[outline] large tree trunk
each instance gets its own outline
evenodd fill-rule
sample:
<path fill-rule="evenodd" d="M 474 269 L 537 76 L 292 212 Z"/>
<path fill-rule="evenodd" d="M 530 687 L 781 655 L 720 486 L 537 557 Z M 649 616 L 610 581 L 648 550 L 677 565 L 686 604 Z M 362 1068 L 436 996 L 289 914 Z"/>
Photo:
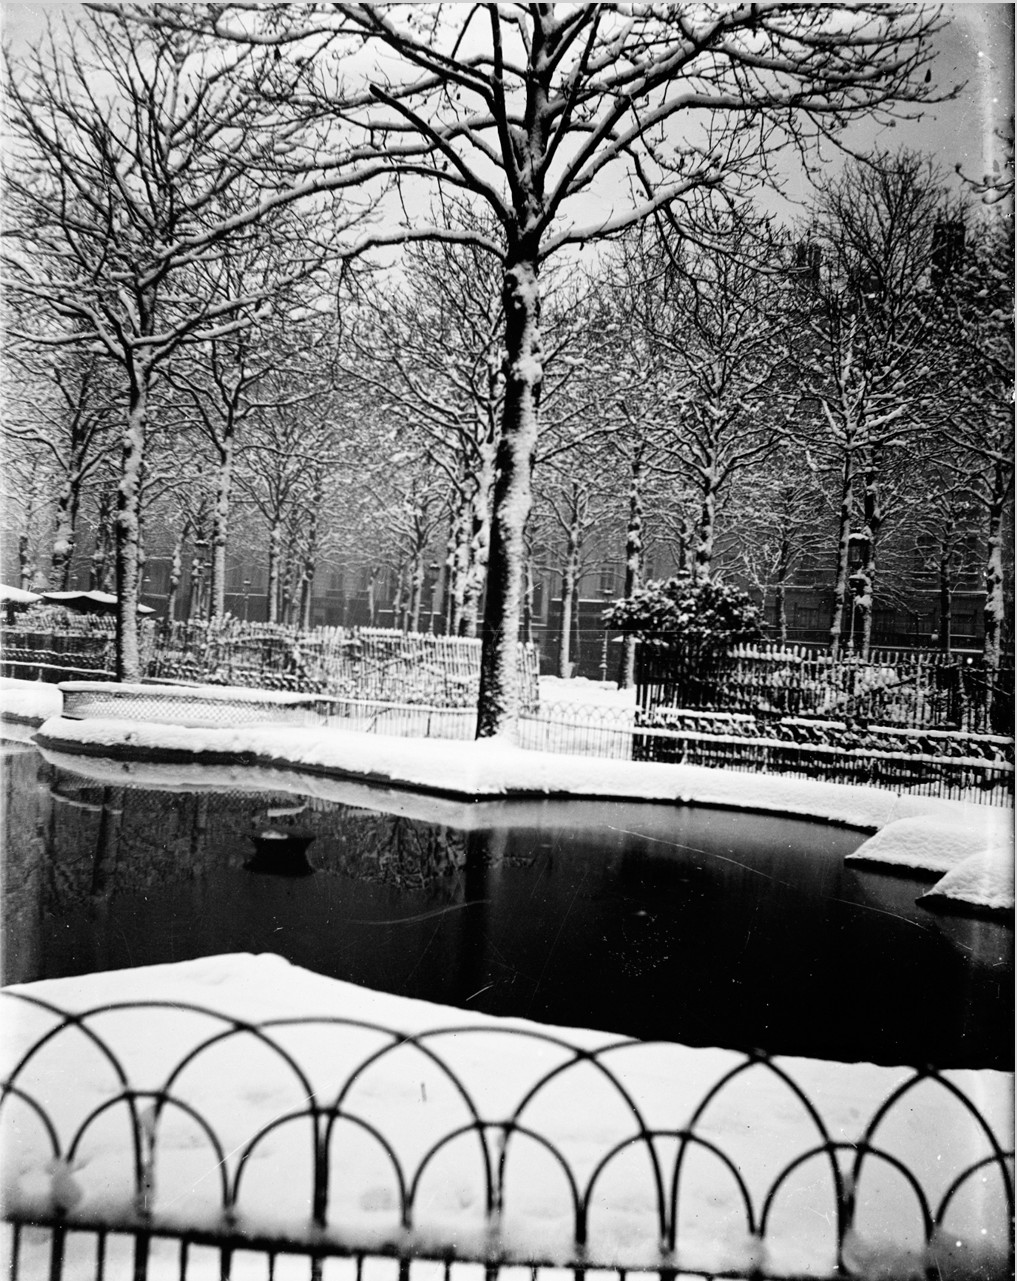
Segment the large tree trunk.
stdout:
<path fill-rule="evenodd" d="M 508 262 L 504 276 L 503 301 L 506 320 L 506 383 L 501 433 L 498 441 L 484 621 L 477 731 L 478 738 L 514 734 L 520 711 L 518 652 L 522 589 L 522 570 L 525 554 L 524 532 L 532 501 L 531 482 L 539 428 L 539 403 L 543 372 L 539 330 L 540 304 L 536 252 L 530 256 Z"/>
<path fill-rule="evenodd" d="M 941 548 L 939 560 L 939 618 L 938 622 L 939 646 L 942 653 L 949 654 L 952 641 L 952 581 L 951 570 L 952 552 L 948 544 L 944 543 Z"/>
<path fill-rule="evenodd" d="M 228 422 L 224 430 L 217 473 L 212 532 L 211 595 L 210 617 L 218 619 L 225 613 L 226 556 L 232 485 L 234 450 L 234 434 L 232 424 Z"/>
<path fill-rule="evenodd" d="M 121 473 L 117 494 L 115 561 L 117 604 L 115 656 L 117 681 L 138 682 L 142 677 L 137 608 L 139 603 L 140 487 L 146 432 L 148 384 L 146 371 L 140 371 L 132 388 L 127 422 L 123 437 Z"/>
<path fill-rule="evenodd" d="M 631 459 L 628 521 L 626 535 L 624 599 L 630 600 L 641 587 L 643 566 L 643 512 L 642 489 L 643 467 L 643 447 L 635 449 Z M 630 688 L 634 685 L 635 659 L 637 638 L 628 632 L 623 639 L 618 684 L 620 688 Z"/>

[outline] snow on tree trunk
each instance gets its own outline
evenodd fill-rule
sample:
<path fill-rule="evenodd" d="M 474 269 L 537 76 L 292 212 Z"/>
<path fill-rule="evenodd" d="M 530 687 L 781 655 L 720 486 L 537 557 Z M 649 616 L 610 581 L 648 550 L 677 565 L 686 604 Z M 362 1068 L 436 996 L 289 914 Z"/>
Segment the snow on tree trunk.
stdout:
<path fill-rule="evenodd" d="M 122 682 L 136 682 L 142 678 L 138 624 L 140 528 L 140 483 L 144 454 L 148 389 L 146 375 L 142 370 L 132 388 L 127 422 L 122 441 L 121 475 L 117 490 L 115 565 L 117 603 L 115 652 L 116 678 Z"/>
<path fill-rule="evenodd" d="M 373 567 L 370 572 L 367 591 L 367 603 L 369 624 L 372 628 L 376 625 L 377 607 L 377 588 L 379 576 L 381 571 L 377 568 Z"/>
<path fill-rule="evenodd" d="M 791 566 L 791 541 L 785 534 L 780 541 L 775 586 L 775 611 L 780 643 L 786 645 L 788 637 L 786 598 L 786 588 Z"/>
<path fill-rule="evenodd" d="M 534 579 L 532 557 L 528 548 L 524 564 L 523 630 L 523 638 L 525 643 L 530 644 L 534 643 L 533 626 L 533 613 Z"/>
<path fill-rule="evenodd" d="M 418 547 L 414 552 L 411 561 L 409 573 L 410 587 L 410 594 L 407 623 L 407 630 L 416 632 L 420 630 L 420 620 L 425 573 L 423 555 Z"/>
<path fill-rule="evenodd" d="M 627 601 L 641 588 L 643 559 L 643 513 L 642 490 L 643 466 L 642 449 L 633 453 L 630 471 L 629 510 L 626 538 L 624 596 Z M 618 684 L 620 688 L 632 688 L 635 682 L 635 657 L 637 640 L 633 634 L 625 634 L 623 641 Z"/>
<path fill-rule="evenodd" d="M 1004 538 L 1003 519 L 1005 506 L 1006 484 L 1002 468 L 998 462 L 993 467 L 993 481 L 988 508 L 985 581 L 986 591 L 984 611 L 984 639 L 983 654 L 987 680 L 987 719 L 991 706 L 994 679 L 1000 668 L 1005 604 L 1003 557 Z"/>
<path fill-rule="evenodd" d="M 282 549 L 282 528 L 280 520 L 274 519 L 270 527 L 268 554 L 268 566 L 266 596 L 266 614 L 268 623 L 277 623 L 279 618 L 280 584 Z"/>
<path fill-rule="evenodd" d="M 80 480 L 73 462 L 58 496 L 55 519 L 54 538 L 49 579 L 52 590 L 67 590 L 75 544 L 75 534 Z"/>
<path fill-rule="evenodd" d="M 175 615 L 177 598 L 182 575 L 183 566 L 182 557 L 184 533 L 182 531 L 176 538 L 173 545 L 167 599 L 167 610 L 166 617 L 168 622 L 173 622 Z"/>
<path fill-rule="evenodd" d="M 532 499 L 531 481 L 538 436 L 538 411 L 543 372 L 539 330 L 540 304 L 536 254 L 507 263 L 503 286 L 506 345 L 506 380 L 501 431 L 497 446 L 478 708 L 477 737 L 512 735 L 521 709 L 517 655 L 521 614 L 522 572 L 525 555 L 524 531 Z"/>
<path fill-rule="evenodd" d="M 115 495 L 111 489 L 104 488 L 100 495 L 95 541 L 95 545 L 90 561 L 90 590 L 105 590 L 111 539 L 111 525 Z"/>
<path fill-rule="evenodd" d="M 952 600 L 951 551 L 947 543 L 941 547 L 938 567 L 939 571 L 939 618 L 938 622 L 939 648 L 945 655 L 950 652 L 952 640 Z"/>
<path fill-rule="evenodd" d="M 564 567 L 559 619 L 558 674 L 561 679 L 571 678 L 571 645 L 573 606 L 575 591 L 574 571 L 572 567 L 571 557 L 567 557 Z"/>
<path fill-rule="evenodd" d="M 19 573 L 19 582 L 23 590 L 31 590 L 35 567 L 30 555 L 30 545 L 28 533 L 21 533 L 18 539 Z"/>
<path fill-rule="evenodd" d="M 477 486 L 472 497 L 469 516 L 471 534 L 468 549 L 467 569 L 464 590 L 462 620 L 460 634 L 472 637 L 477 635 L 480 602 L 486 582 L 490 542 L 491 506 L 495 467 L 493 451 L 485 447 L 481 452 L 481 461 L 477 479 Z"/>
<path fill-rule="evenodd" d="M 234 439 L 232 424 L 227 424 L 223 434 L 216 479 L 216 489 L 213 514 L 211 582 L 211 617 L 220 619 L 225 611 L 226 554 L 232 485 L 234 450 Z"/>
<path fill-rule="evenodd" d="M 701 476 L 701 496 L 698 525 L 693 564 L 694 578 L 701 583 L 710 578 L 715 542 L 716 518 L 716 502 L 718 487 L 718 458 L 712 450 Z"/>
<path fill-rule="evenodd" d="M 878 540 L 882 522 L 879 483 L 879 474 L 883 452 L 876 442 L 869 449 L 865 469 L 863 499 L 863 526 L 862 537 L 858 540 L 862 555 L 857 577 L 859 592 L 856 606 L 862 613 L 861 657 L 868 659 L 871 646 L 874 606 Z"/>
<path fill-rule="evenodd" d="M 836 658 L 841 653 L 849 588 L 851 534 L 854 509 L 854 462 L 853 451 L 849 446 L 844 452 L 841 485 L 841 499 L 838 520 L 838 537 L 834 576 L 834 603 L 830 633 L 831 655 Z"/>

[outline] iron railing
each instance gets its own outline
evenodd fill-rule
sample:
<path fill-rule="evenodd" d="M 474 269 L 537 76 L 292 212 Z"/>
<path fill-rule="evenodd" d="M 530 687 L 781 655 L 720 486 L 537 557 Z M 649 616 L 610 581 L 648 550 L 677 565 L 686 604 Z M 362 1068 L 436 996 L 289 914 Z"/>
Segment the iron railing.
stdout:
<path fill-rule="evenodd" d="M 346 1017 L 243 1019 L 188 1002 L 134 999 L 71 1012 L 24 991 L 5 993 L 35 1030 L 20 1042 L 0 1091 L 11 1278 L 82 1276 L 152 1278 L 283 1276 L 280 1260 L 300 1261 L 305 1277 L 325 1277 L 327 1261 L 392 1261 L 405 1277 L 413 1261 L 476 1262 L 490 1275 L 513 1266 L 653 1273 L 765 1277 L 794 1275 L 795 1249 L 805 1249 L 811 1276 L 869 1276 L 881 1224 L 903 1271 L 886 1271 L 885 1251 L 879 1274 L 1012 1276 L 1013 1159 L 1006 1119 L 1007 1077 L 864 1065 L 821 1065 L 841 1075 L 823 1090 L 809 1062 L 595 1036 L 473 1023 L 412 1032 Z M 768 1132 L 767 1113 L 786 1104 L 797 1118 L 794 1131 Z M 195 1266 L 203 1246 L 212 1249 L 213 1271 Z M 699 1069 L 688 1054 L 721 1055 Z M 853 1108 L 830 1103 L 847 1087 Z"/>
<path fill-rule="evenodd" d="M 918 651 L 874 650 L 865 658 L 851 652 L 837 657 L 804 646 L 763 643 L 735 646 L 727 651 L 695 649 L 661 638 L 661 642 L 646 641 L 637 646 L 636 669 L 637 702 L 646 713 L 667 706 L 704 711 L 751 714 L 759 718 L 812 716 L 827 719 L 850 720 L 914 728 L 945 728 L 968 732 L 1009 733 L 1014 713 L 1014 673 L 1011 657 L 1008 667 L 992 672 L 970 657 Z"/>

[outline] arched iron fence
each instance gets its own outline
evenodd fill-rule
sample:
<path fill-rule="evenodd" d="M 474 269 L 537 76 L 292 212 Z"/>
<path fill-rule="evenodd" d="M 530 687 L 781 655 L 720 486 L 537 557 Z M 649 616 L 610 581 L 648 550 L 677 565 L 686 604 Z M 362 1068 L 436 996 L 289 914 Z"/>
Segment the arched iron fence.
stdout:
<path fill-rule="evenodd" d="M 1012 1276 L 1013 1158 L 996 1104 L 988 1107 L 979 1074 L 832 1064 L 840 1073 L 891 1073 L 890 1086 L 834 1121 L 800 1070 L 805 1061 L 712 1051 L 694 1067 L 679 1047 L 575 1034 L 575 1042 L 552 1030 L 474 1023 L 409 1032 L 346 1017 L 241 1019 L 199 1005 L 165 1000 L 127 1001 L 71 1013 L 24 991 L 5 994 L 34 1029 L 16 1047 L 0 1093 L 11 1276 L 150 1278 L 328 1276 L 341 1259 L 356 1272 L 388 1260 L 404 1276 L 428 1260 L 443 1273 L 470 1261 L 493 1275 L 511 1267 L 592 1269 L 706 1276 Z M 777 1141 L 766 1123 L 777 1101 L 797 1118 L 792 1139 Z M 909 1254 L 869 1233 L 880 1212 L 909 1245 Z M 662 1100 L 680 1105 L 680 1120 L 663 1120 Z M 935 1121 L 946 1107 L 952 1119 L 948 1130 Z"/>

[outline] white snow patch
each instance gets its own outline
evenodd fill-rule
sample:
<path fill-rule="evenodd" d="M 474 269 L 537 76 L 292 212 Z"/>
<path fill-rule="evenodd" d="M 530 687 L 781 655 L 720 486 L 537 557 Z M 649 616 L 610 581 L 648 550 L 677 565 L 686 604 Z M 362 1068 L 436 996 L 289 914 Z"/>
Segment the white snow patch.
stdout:
<path fill-rule="evenodd" d="M 917 901 L 921 902 L 940 899 L 954 900 L 980 907 L 997 910 L 1012 910 L 1015 904 L 1014 887 L 1014 863 L 1012 850 L 1003 845 L 977 851 L 961 861 Z"/>
<path fill-rule="evenodd" d="M 871 863 L 944 873 L 974 853 L 990 847 L 1010 851 L 1013 841 L 1013 812 L 986 806 L 971 806 L 969 812 L 963 815 L 940 814 L 897 819 L 889 823 L 846 858 L 847 862 Z"/>
<path fill-rule="evenodd" d="M 581 706 L 613 706 L 624 709 L 635 708 L 635 688 L 622 689 L 614 682 L 602 682 L 584 678 L 565 679 L 553 676 L 541 676 L 539 683 L 539 697 L 541 706 L 563 704 Z"/>
<path fill-rule="evenodd" d="M 59 686 L 10 678 L 0 678 L 0 718 L 7 718 L 40 722 L 52 716 L 60 716 L 62 709 L 62 696 Z"/>
<path fill-rule="evenodd" d="M 154 1225 L 223 1228 L 220 1176 L 234 1176 L 247 1140 L 275 1119 L 307 1107 L 309 1093 L 328 1108 L 357 1065 L 366 1065 L 343 1110 L 383 1134 L 410 1179 L 434 1141 L 471 1118 L 447 1076 L 419 1050 L 369 1028 L 281 1024 L 266 1031 L 274 1044 L 288 1049 L 307 1075 L 306 1086 L 269 1046 L 244 1033 L 219 1039 L 220 1017 L 181 1010 L 185 1002 L 247 1021 L 343 1018 L 407 1034 L 428 1032 L 426 1044 L 457 1075 L 485 1121 L 507 1120 L 538 1080 L 572 1057 L 572 1047 L 596 1050 L 641 1112 L 641 1122 L 615 1086 L 589 1064 L 547 1079 L 520 1114 L 520 1122 L 556 1145 L 585 1188 L 597 1164 L 630 1136 L 635 1140 L 605 1166 L 592 1199 L 588 1263 L 648 1267 L 660 1261 L 656 1193 L 639 1127 L 672 1133 L 689 1126 L 708 1092 L 745 1057 L 725 1050 L 622 1041 L 606 1034 L 503 1020 L 371 991 L 302 970 L 273 955 L 223 955 L 187 962 L 34 983 L 13 989 L 78 1013 L 116 1054 L 136 1090 L 157 1090 L 192 1047 L 214 1038 L 173 1085 L 173 1095 L 209 1120 L 226 1155 L 225 1167 L 186 1111 L 169 1107 L 158 1121 L 158 1157 L 148 1195 Z M 680 1189 L 679 1268 L 740 1272 L 757 1265 L 776 1275 L 835 1271 L 836 1213 L 830 1164 L 817 1156 L 791 1171 L 773 1206 L 765 1245 L 749 1234 L 738 1186 L 721 1163 L 695 1144 L 686 1154 Z M 352 1244 L 483 1251 L 485 1184 L 477 1137 L 471 1132 L 433 1163 L 418 1189 L 410 1239 L 400 1230 L 398 1184 L 378 1142 L 347 1122 L 336 1131 L 326 1234 Z M 61 1204 L 74 1216 L 109 1218 L 132 1213 L 135 1188 L 125 1111 L 115 1107 L 87 1126 L 73 1163 L 54 1161 L 43 1129 L 13 1095 L 5 1106 L 8 1122 L 3 1174 L 7 1204 L 26 1214 Z M 758 1063 L 732 1078 L 704 1109 L 693 1131 L 733 1160 L 757 1209 L 781 1173 L 821 1140 L 815 1123 L 785 1081 Z M 990 1151 L 985 1136 L 947 1089 L 928 1081 L 907 1092 L 872 1134 L 872 1142 L 912 1171 L 932 1205 L 938 1205 L 958 1173 Z M 500 1244 L 516 1256 L 573 1259 L 574 1212 L 562 1173 L 538 1146 L 517 1133 L 508 1145 Z M 246 1165 L 238 1204 L 240 1228 L 310 1237 L 310 1130 L 306 1121 L 274 1128 L 255 1146 Z M 72 1028 L 51 1039 L 19 1075 L 19 1085 L 45 1103 L 65 1151 L 84 1120 L 122 1091 L 109 1061 Z M 884 1099 L 915 1074 L 909 1069 L 781 1057 L 774 1064 L 805 1092 L 834 1142 L 857 1142 Z M 874 1262 L 890 1258 L 920 1272 L 927 1263 L 915 1194 L 887 1163 L 871 1158 L 861 1169 L 852 1253 Z M 975 1195 L 955 1198 L 944 1230 L 990 1265 L 986 1275 L 1003 1274 L 1009 1224 L 998 1175 L 988 1166 Z M 1011 1124 L 1012 1078 L 995 1071 L 950 1071 L 943 1075 L 976 1103 L 1003 1147 Z M 1 1058 L 6 1072 L 55 1022 L 51 1011 L 7 1001 L 16 1011 L 7 1013 Z M 676 1156 L 675 1141 L 656 1141 L 667 1180 Z M 65 1276 L 88 1276 L 95 1249 L 87 1258 L 72 1259 Z M 151 1134 L 156 1119 L 141 1099 L 142 1130 Z M 110 1008 L 129 1002 L 163 1002 L 160 1008 Z M 496 1130 L 490 1130 L 493 1171 L 498 1171 Z M 44 1258 L 24 1258 L 25 1275 Z"/>

